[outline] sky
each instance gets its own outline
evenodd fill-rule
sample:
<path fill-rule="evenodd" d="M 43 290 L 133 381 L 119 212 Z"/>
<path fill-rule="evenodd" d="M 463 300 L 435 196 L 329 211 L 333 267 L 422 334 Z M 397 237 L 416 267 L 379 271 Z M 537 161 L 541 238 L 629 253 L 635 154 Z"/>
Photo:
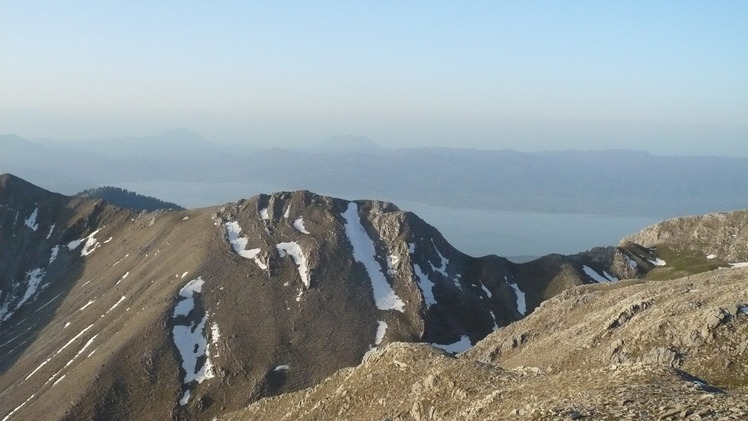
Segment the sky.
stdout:
<path fill-rule="evenodd" d="M 315 144 L 337 135 L 366 136 L 383 146 L 438 146 L 520 150 L 577 149 L 637 149 L 659 154 L 748 156 L 748 1 L 373 1 L 261 2 L 235 1 L 67 1 L 3 0 L 0 4 L 0 133 L 68 139 L 147 135 L 177 128 L 187 128 L 217 143 L 243 143 L 261 146 L 298 146 Z"/>

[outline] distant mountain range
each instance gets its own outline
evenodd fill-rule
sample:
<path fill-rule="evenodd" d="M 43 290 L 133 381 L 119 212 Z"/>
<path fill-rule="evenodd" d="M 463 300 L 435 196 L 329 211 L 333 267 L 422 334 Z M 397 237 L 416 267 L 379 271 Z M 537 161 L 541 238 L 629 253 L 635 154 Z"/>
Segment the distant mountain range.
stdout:
<path fill-rule="evenodd" d="M 514 151 L 431 148 L 388 149 L 379 147 L 368 139 L 349 136 L 337 138 L 317 147 L 304 150 L 252 150 L 239 147 L 219 147 L 185 129 L 149 137 L 100 140 L 86 142 L 30 141 L 11 135 L 0 136 L 0 172 L 11 172 L 37 183 L 69 194 L 95 186 L 155 181 L 230 183 L 262 183 L 275 186 L 275 190 L 307 189 L 346 197 L 369 197 L 408 200 L 449 207 L 531 211 L 665 217 L 721 211 L 748 207 L 748 158 L 655 156 L 644 152 L 622 150 L 600 151 L 567 151 L 524 153 Z"/>

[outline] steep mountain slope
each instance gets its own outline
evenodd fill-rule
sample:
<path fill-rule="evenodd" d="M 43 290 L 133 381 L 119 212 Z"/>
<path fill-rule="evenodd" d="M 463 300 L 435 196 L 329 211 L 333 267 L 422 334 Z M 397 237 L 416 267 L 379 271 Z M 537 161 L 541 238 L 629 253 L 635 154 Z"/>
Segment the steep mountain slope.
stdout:
<path fill-rule="evenodd" d="M 711 419 L 746 419 L 748 410 L 748 268 L 723 270 L 672 281 L 626 282 L 575 288 L 543 303 L 534 314 L 492 334 L 457 359 L 423 345 L 395 343 L 371 353 L 359 367 L 341 370 L 314 388 L 262 400 L 241 411 L 219 418 L 223 420 L 315 420 L 336 419 L 443 420 L 526 419 L 530 420 Z"/>
<path fill-rule="evenodd" d="M 262 195 L 219 207 L 182 211 L 132 212 L 95 200 L 66 197 L 45 191 L 11 175 L 0 176 L 0 406 L 0 414 L 7 419 L 43 418 L 48 419 L 208 419 L 227 410 L 241 408 L 254 400 L 316 384 L 342 367 L 355 366 L 372 347 L 394 341 L 424 341 L 454 352 L 464 350 L 499 327 L 521 318 L 545 299 L 573 285 L 644 275 L 651 265 L 649 250 L 629 247 L 599 249 L 569 257 L 555 255 L 520 265 L 496 256 L 473 259 L 450 246 L 438 232 L 415 215 L 385 202 L 339 200 L 303 191 Z"/>

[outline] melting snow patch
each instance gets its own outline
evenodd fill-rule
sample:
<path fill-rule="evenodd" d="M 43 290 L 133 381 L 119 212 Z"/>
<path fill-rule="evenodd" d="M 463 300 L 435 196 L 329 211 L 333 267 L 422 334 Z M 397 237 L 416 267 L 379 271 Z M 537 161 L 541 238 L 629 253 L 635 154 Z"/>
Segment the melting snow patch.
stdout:
<path fill-rule="evenodd" d="M 633 269 L 637 269 L 638 266 L 636 262 L 628 256 L 624 255 L 624 258 L 627 264 Z"/>
<path fill-rule="evenodd" d="M 188 282 L 179 292 L 179 296 L 183 298 L 175 307 L 173 317 L 182 316 L 187 316 L 194 307 L 194 293 L 196 292 L 200 293 L 204 280 L 200 277 Z"/>
<path fill-rule="evenodd" d="M 289 365 L 280 365 L 276 367 L 275 367 L 273 371 L 276 372 L 284 371 L 288 371 L 290 369 Z"/>
<path fill-rule="evenodd" d="M 481 287 L 483 291 L 484 291 L 488 298 L 492 298 L 492 294 L 490 290 L 481 282 Z"/>
<path fill-rule="evenodd" d="M 716 254 L 710 254 L 705 257 L 710 260 L 717 258 Z"/>
<path fill-rule="evenodd" d="M 285 242 L 283 243 L 279 243 L 276 247 L 282 257 L 286 255 L 290 255 L 298 268 L 298 271 L 302 281 L 306 288 L 310 288 L 309 269 L 306 260 L 298 243 L 294 242 Z"/>
<path fill-rule="evenodd" d="M 184 393 L 182 397 L 179 401 L 179 405 L 182 406 L 186 405 L 189 401 L 190 397 L 190 393 L 191 394 L 189 389 L 187 389 Z"/>
<path fill-rule="evenodd" d="M 31 215 L 27 218 L 25 220 L 25 225 L 34 231 L 38 230 L 38 225 L 36 220 L 38 215 L 38 208 L 35 208 Z"/>
<path fill-rule="evenodd" d="M 79 310 L 83 310 L 87 308 L 89 306 L 95 302 L 95 300 L 90 300 L 90 301 L 79 309 Z"/>
<path fill-rule="evenodd" d="M 238 221 L 225 223 L 225 226 L 229 242 L 236 253 L 241 256 L 249 259 L 253 259 L 258 266 L 263 270 L 267 270 L 267 266 L 260 260 L 258 256 L 261 250 L 258 248 L 246 250 L 246 248 L 248 241 L 247 237 L 241 237 L 240 234 L 242 230 L 238 222 Z"/>
<path fill-rule="evenodd" d="M 304 222 L 302 217 L 297 218 L 293 223 L 294 228 L 298 230 L 300 232 L 304 234 L 311 234 L 306 229 L 304 225 Z"/>
<path fill-rule="evenodd" d="M 264 208 L 259 211 L 260 218 L 264 220 L 269 220 L 268 208 Z"/>
<path fill-rule="evenodd" d="M 198 324 L 190 320 L 183 324 L 175 324 L 172 329 L 174 343 L 180 355 L 185 376 L 182 384 L 188 384 L 194 381 L 201 383 L 206 379 L 214 378 L 213 366 L 210 358 L 211 354 L 208 345 L 208 341 L 205 335 L 205 329 L 208 316 L 206 313 Z M 187 316 L 195 305 L 194 292 L 200 292 L 204 283 L 201 276 L 187 283 L 180 291 L 179 296 L 185 299 L 177 304 L 174 309 L 173 317 Z M 217 324 L 213 323 L 211 327 L 211 343 L 215 344 L 220 336 Z M 188 388 L 180 400 L 180 405 L 186 405 L 189 400 L 190 392 Z"/>
<path fill-rule="evenodd" d="M 417 282 L 423 294 L 425 304 L 429 307 L 434 304 L 437 304 L 433 293 L 433 289 L 435 285 L 428 277 L 427 275 L 423 273 L 419 265 L 414 263 L 414 271 L 417 277 Z"/>
<path fill-rule="evenodd" d="M 196 381 L 201 384 L 205 379 L 209 379 L 214 377 L 207 341 L 203 333 L 207 319 L 207 315 L 196 325 L 175 325 L 173 328 L 173 339 L 182 359 L 182 367 L 186 373 L 182 383 L 187 384 Z M 198 362 L 205 356 L 202 365 Z"/>
<path fill-rule="evenodd" d="M 516 296 L 517 311 L 524 316 L 527 311 L 526 302 L 526 298 L 524 292 L 520 290 L 516 283 L 507 283 L 514 291 Z"/>
<path fill-rule="evenodd" d="M 667 263 L 663 260 L 659 258 L 655 258 L 655 260 L 648 260 L 650 263 L 656 266 L 665 266 L 666 264 Z"/>
<path fill-rule="evenodd" d="M 353 250 L 353 255 L 354 259 L 363 265 L 368 273 L 372 286 L 375 304 L 379 310 L 396 310 L 404 313 L 404 303 L 397 295 L 385 278 L 381 265 L 375 260 L 376 252 L 374 243 L 367 233 L 362 225 L 358 212 L 358 207 L 356 203 L 350 202 L 346 211 L 341 214 L 345 220 L 345 231 Z"/>
<path fill-rule="evenodd" d="M 56 246 L 52 248 L 50 257 L 48 265 L 55 261 L 57 257 L 59 252 L 59 246 Z"/>
<path fill-rule="evenodd" d="M 290 206 L 291 205 L 287 206 L 284 212 L 283 217 L 286 219 L 288 219 L 290 215 Z"/>
<path fill-rule="evenodd" d="M 387 330 L 388 326 L 388 324 L 384 321 L 379 321 L 375 338 L 375 345 L 378 346 L 382 341 L 383 340 Z"/>
<path fill-rule="evenodd" d="M 618 281 L 618 278 L 614 276 L 606 272 L 608 271 L 603 270 L 603 276 L 604 276 L 609 280 L 607 281 L 613 282 Z"/>
<path fill-rule="evenodd" d="M 45 273 L 41 268 L 37 268 L 30 271 L 26 273 L 26 282 L 27 288 L 23 296 L 16 306 L 16 309 L 21 307 L 25 303 L 34 296 L 42 280 Z"/>
<path fill-rule="evenodd" d="M 47 241 L 50 238 L 54 230 L 56 225 L 54 223 L 50 228 L 50 229 L 47 236 L 46 237 Z"/>
<path fill-rule="evenodd" d="M 188 272 L 184 272 L 181 276 L 182 280 L 188 273 Z"/>
<path fill-rule="evenodd" d="M 414 243 L 409 243 L 408 246 L 408 250 L 410 254 L 416 253 L 415 252 L 415 247 L 416 247 Z"/>
<path fill-rule="evenodd" d="M 729 265 L 733 268 L 737 268 L 748 267 L 748 262 L 738 262 L 736 263 L 729 263 Z"/>
<path fill-rule="evenodd" d="M 468 336 L 466 335 L 462 335 L 461 339 L 455 343 L 449 344 L 438 344 L 432 343 L 431 345 L 435 347 L 451 353 L 460 353 L 465 351 L 469 349 L 472 345 Z"/>
<path fill-rule="evenodd" d="M 121 303 L 126 299 L 126 296 L 122 296 L 105 314 L 109 314 L 112 311 Z"/>
<path fill-rule="evenodd" d="M 588 266 L 584 265 L 583 270 L 590 278 L 596 282 L 601 283 L 605 283 L 610 281 L 610 280 L 602 276 L 594 270 Z"/>

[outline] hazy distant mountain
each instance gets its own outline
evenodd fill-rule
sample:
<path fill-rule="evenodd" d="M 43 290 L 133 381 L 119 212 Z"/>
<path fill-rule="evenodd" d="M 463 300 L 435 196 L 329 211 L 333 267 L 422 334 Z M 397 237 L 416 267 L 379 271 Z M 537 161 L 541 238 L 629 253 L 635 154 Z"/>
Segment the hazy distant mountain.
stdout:
<path fill-rule="evenodd" d="M 22 142 L 16 137 L 0 137 L 0 146 L 10 140 L 15 146 L 0 153 L 0 171 L 12 171 L 40 183 L 56 187 L 59 179 L 88 180 L 87 188 L 94 185 L 157 181 L 217 183 L 266 183 L 287 190 L 307 189 L 342 196 L 409 200 L 450 207 L 620 215 L 673 216 L 748 208 L 748 158 L 655 156 L 645 152 L 627 151 L 572 151 L 525 153 L 513 151 L 431 148 L 392 149 L 380 148 L 365 138 L 345 137 L 334 139 L 328 144 L 305 151 L 277 149 L 250 152 L 235 148 L 220 148 L 189 132 L 175 131 L 151 137 L 77 143 L 56 142 L 56 150 L 46 149 L 42 154 L 37 144 Z"/>
<path fill-rule="evenodd" d="M 331 137 L 324 142 L 306 148 L 302 148 L 301 151 L 314 153 L 344 154 L 349 153 L 365 153 L 374 154 L 381 153 L 387 149 L 380 146 L 372 140 L 364 136 L 344 135 L 340 135 Z"/>

